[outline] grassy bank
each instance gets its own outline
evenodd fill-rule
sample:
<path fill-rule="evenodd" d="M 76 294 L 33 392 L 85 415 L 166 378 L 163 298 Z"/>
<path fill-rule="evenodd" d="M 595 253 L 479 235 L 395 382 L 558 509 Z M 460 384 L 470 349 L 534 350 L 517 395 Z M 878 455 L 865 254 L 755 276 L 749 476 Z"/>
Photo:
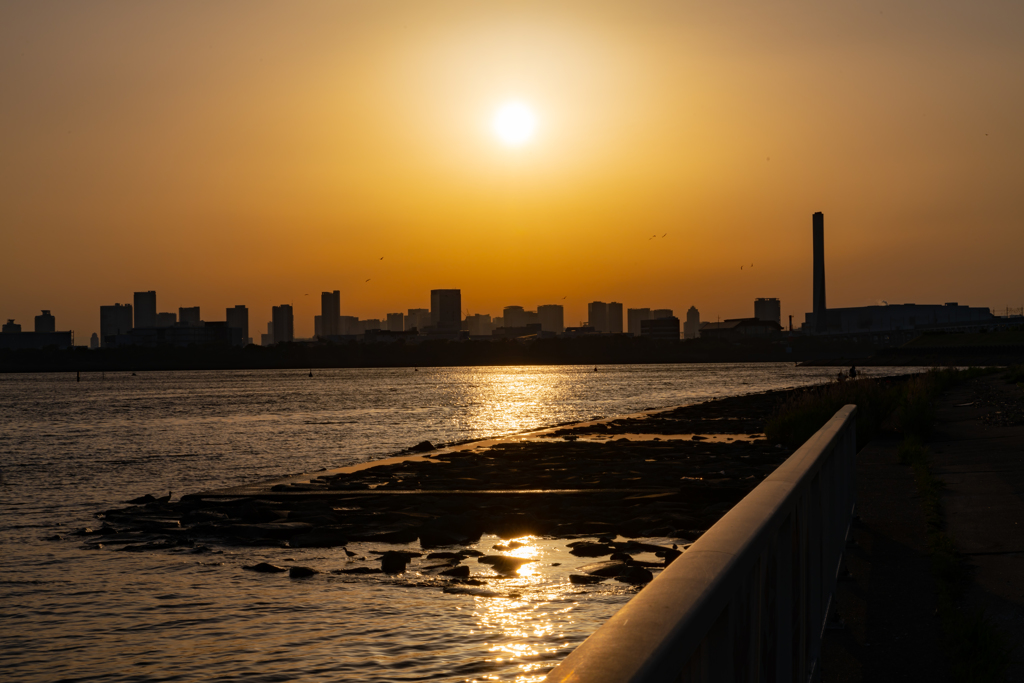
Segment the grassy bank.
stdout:
<path fill-rule="evenodd" d="M 871 379 L 850 379 L 841 377 L 834 381 L 791 396 L 779 406 L 766 423 L 765 433 L 769 440 L 795 448 L 799 447 L 817 431 L 844 405 L 857 404 L 857 443 L 860 448 L 875 435 L 883 431 L 926 438 L 930 435 L 934 419 L 933 399 L 952 384 L 995 371 L 987 368 L 973 368 L 962 370 L 949 368 L 931 370 L 923 374 L 907 377 Z"/>

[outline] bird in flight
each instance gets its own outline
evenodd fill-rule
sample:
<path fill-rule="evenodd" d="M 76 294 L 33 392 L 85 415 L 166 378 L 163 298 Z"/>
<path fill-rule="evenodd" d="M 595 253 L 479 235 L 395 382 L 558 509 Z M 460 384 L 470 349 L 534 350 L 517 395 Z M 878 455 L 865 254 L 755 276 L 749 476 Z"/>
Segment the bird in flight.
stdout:
<path fill-rule="evenodd" d="M 566 296 L 564 296 L 563 299 L 564 300 L 568 297 Z"/>
<path fill-rule="evenodd" d="M 380 260 L 383 260 L 384 257 L 382 257 L 384 256 L 380 257 Z"/>
<path fill-rule="evenodd" d="M 667 233 L 666 233 L 662 235 L 662 239 L 663 238 L 667 236 Z"/>
<path fill-rule="evenodd" d="M 741 270 L 743 270 L 743 266 L 741 266 Z"/>
<path fill-rule="evenodd" d="M 368 282 L 372 279 L 370 278 L 369 278 L 364 281 L 367 282 Z"/>

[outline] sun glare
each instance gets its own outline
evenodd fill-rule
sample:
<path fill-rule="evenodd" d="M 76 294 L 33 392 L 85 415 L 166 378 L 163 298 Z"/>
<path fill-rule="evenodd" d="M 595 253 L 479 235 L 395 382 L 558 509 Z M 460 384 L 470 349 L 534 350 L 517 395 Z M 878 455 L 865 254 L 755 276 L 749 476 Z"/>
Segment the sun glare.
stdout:
<path fill-rule="evenodd" d="M 522 102 L 510 102 L 502 105 L 497 111 L 493 120 L 493 129 L 503 143 L 510 146 L 519 146 L 532 139 L 536 126 L 536 118 L 532 110 Z"/>

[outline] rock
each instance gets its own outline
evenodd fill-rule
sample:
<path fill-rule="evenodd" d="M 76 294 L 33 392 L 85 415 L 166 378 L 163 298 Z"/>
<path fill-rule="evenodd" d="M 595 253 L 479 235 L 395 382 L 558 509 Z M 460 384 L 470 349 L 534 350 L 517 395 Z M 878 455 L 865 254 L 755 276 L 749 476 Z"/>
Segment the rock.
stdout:
<path fill-rule="evenodd" d="M 577 541 L 566 545 L 570 548 L 571 554 L 582 557 L 598 557 L 612 554 L 614 551 L 612 545 L 605 543 L 596 543 L 588 541 Z"/>
<path fill-rule="evenodd" d="M 313 576 L 320 573 L 319 571 L 309 567 L 301 566 L 294 566 L 289 569 L 290 578 L 305 578 Z"/>
<path fill-rule="evenodd" d="M 499 574 L 513 574 L 517 572 L 522 565 L 533 562 L 533 560 L 522 558 L 503 556 L 484 556 L 477 559 L 479 563 L 491 565 Z"/>
<path fill-rule="evenodd" d="M 64 537 L 58 534 L 54 535 L 46 538 L 45 540 L 52 541 L 61 541 L 65 540 Z"/>
<path fill-rule="evenodd" d="M 426 559 L 450 559 L 461 558 L 465 556 L 460 553 L 452 552 L 433 552 L 426 555 Z"/>
<path fill-rule="evenodd" d="M 627 553 L 619 551 L 614 553 L 610 556 L 610 560 L 617 560 L 627 562 L 627 563 L 633 560 L 632 556 Z"/>
<path fill-rule="evenodd" d="M 439 575 L 444 576 L 449 576 L 463 578 L 468 578 L 470 575 L 470 568 L 465 565 L 460 565 L 440 572 Z"/>
<path fill-rule="evenodd" d="M 267 563 L 263 562 L 255 565 L 241 567 L 245 570 L 263 573 L 282 573 L 288 571 L 288 569 Z"/>
<path fill-rule="evenodd" d="M 401 553 L 395 553 L 389 552 L 381 555 L 381 570 L 385 573 L 393 574 L 400 573 L 404 573 L 410 558 L 407 554 Z"/>
<path fill-rule="evenodd" d="M 571 574 L 569 578 L 571 583 L 577 585 L 596 584 L 604 581 L 608 577 L 592 575 Z"/>
<path fill-rule="evenodd" d="M 515 550 L 524 546 L 525 544 L 518 541 L 511 541 L 506 544 L 496 544 L 492 546 L 492 549 L 503 551 L 508 551 Z"/>
<path fill-rule="evenodd" d="M 578 568 L 580 571 L 590 575 L 606 577 L 615 577 L 625 573 L 627 569 L 626 563 L 621 561 L 608 561 L 589 564 Z"/>
<path fill-rule="evenodd" d="M 144 504 L 156 502 L 157 499 L 153 496 L 149 494 L 145 495 L 125 502 L 128 504 Z"/>
<path fill-rule="evenodd" d="M 629 566 L 625 572 L 615 577 L 616 580 L 624 583 L 637 584 L 649 583 L 653 579 L 653 575 L 648 569 L 637 566 Z"/>
<path fill-rule="evenodd" d="M 434 446 L 430 441 L 425 440 L 416 445 L 409 448 L 408 450 L 412 452 L 427 452 L 435 450 Z"/>

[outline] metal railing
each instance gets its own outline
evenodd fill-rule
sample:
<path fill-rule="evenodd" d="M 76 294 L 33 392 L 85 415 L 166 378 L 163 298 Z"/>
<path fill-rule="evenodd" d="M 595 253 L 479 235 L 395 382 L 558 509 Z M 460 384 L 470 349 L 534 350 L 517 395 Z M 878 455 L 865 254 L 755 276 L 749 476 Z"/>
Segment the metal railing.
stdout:
<path fill-rule="evenodd" d="M 611 683 L 667 681 L 806 681 L 820 678 L 819 658 L 821 637 L 853 513 L 856 406 L 847 405 L 759 485 L 549 674 L 547 682 Z"/>

